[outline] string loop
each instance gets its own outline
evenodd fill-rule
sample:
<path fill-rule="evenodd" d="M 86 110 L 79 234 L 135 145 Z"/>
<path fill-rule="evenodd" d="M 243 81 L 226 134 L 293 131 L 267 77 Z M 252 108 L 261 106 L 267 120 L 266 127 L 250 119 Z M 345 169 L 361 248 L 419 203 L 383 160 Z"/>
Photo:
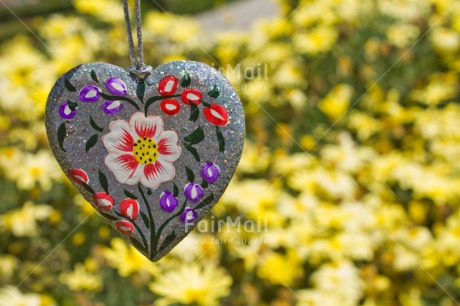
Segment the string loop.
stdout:
<path fill-rule="evenodd" d="M 134 41 L 133 39 L 131 21 L 129 10 L 128 0 L 123 0 L 123 5 L 126 27 L 128 42 L 130 59 L 133 65 L 129 68 L 130 72 L 142 79 L 146 78 L 151 72 L 153 68 L 144 64 L 143 44 L 142 31 L 142 26 L 141 13 L 140 0 L 135 0 L 136 22 L 136 26 L 138 49 L 138 55 L 136 58 L 135 51 Z"/>

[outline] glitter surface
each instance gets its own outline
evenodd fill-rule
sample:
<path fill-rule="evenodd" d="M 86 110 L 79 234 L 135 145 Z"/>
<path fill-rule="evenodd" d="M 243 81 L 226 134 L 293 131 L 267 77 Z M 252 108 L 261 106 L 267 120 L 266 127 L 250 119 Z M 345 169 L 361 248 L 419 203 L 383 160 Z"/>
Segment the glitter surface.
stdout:
<path fill-rule="evenodd" d="M 184 238 L 215 204 L 227 187 L 238 164 L 242 152 L 245 130 L 243 109 L 237 94 L 229 82 L 215 69 L 202 63 L 187 61 L 175 61 L 160 66 L 149 75 L 144 84 L 136 83 L 127 71 L 114 65 L 103 63 L 92 63 L 79 66 L 69 71 L 58 80 L 50 93 L 46 108 L 46 129 L 51 147 L 60 165 L 77 189 L 110 224 L 120 232 L 125 240 L 132 244 L 153 262 L 159 260 Z M 174 173 L 171 179 L 149 189 L 142 181 L 125 183 L 120 182 L 112 170 L 106 166 L 106 159 L 109 153 L 103 140 L 115 125 L 114 122 L 129 121 L 137 113 L 161 117 L 166 131 L 177 133 L 178 139 L 177 144 L 181 153 L 178 159 L 173 162 Z M 135 198 L 139 204 L 140 214 L 135 220 L 131 220 L 120 211 L 120 203 L 128 197 Z M 187 200 L 183 188 L 190 183 L 200 184 L 204 190 L 203 201 L 195 203 Z M 209 185 L 201 175 L 201 168 L 208 163 L 214 163 L 221 170 L 218 180 Z M 114 206 L 107 210 L 102 210 L 95 205 L 93 199 L 94 193 L 105 192 L 114 199 Z M 179 203 L 173 211 L 164 210 L 160 205 L 160 198 L 163 192 L 174 193 Z M 188 95 L 189 101 L 180 95 L 186 88 L 196 90 L 202 94 L 202 99 L 194 106 L 196 96 Z M 198 218 L 189 223 L 179 216 L 189 209 L 196 211 Z M 69 176 L 67 171 L 80 168 L 87 176 L 87 181 Z M 81 91 L 89 85 L 97 87 L 100 91 L 84 92 L 85 97 L 79 98 Z M 164 81 L 166 88 L 159 88 L 160 81 L 168 76 L 178 84 Z M 117 90 L 106 85 L 108 80 L 115 85 Z M 107 106 L 116 105 L 113 111 L 107 111 Z M 131 235 L 129 224 L 133 224 L 135 228 Z M 66 113 L 71 115 L 63 116 L 63 108 L 68 108 Z M 180 104 L 179 112 L 173 108 Z M 119 90 L 120 96 L 112 95 Z"/>

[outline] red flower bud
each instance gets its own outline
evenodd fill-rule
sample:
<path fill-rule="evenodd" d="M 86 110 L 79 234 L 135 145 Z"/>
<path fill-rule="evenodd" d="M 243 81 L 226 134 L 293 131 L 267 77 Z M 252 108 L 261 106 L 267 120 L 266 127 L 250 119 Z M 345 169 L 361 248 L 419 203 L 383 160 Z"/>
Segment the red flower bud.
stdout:
<path fill-rule="evenodd" d="M 94 194 L 93 199 L 94 202 L 97 207 L 105 211 L 109 211 L 113 206 L 114 205 L 114 201 L 113 197 L 104 192 L 101 192 Z"/>
<path fill-rule="evenodd" d="M 174 76 L 165 76 L 160 82 L 158 88 L 159 93 L 163 96 L 172 95 L 176 92 L 178 85 L 178 79 Z"/>
<path fill-rule="evenodd" d="M 168 115 L 173 115 L 177 114 L 180 110 L 180 105 L 178 101 L 174 99 L 166 99 L 161 102 L 161 108 L 164 113 Z"/>
<path fill-rule="evenodd" d="M 136 200 L 129 198 L 123 200 L 120 204 L 120 213 L 134 221 L 138 216 L 139 212 L 139 204 Z"/>
<path fill-rule="evenodd" d="M 187 88 L 189 89 L 185 89 L 181 95 L 181 99 L 184 103 L 188 105 L 188 104 L 193 103 L 197 105 L 201 102 L 202 98 L 202 93 L 197 90 L 192 88 Z"/>
<path fill-rule="evenodd" d="M 76 183 L 81 185 L 83 183 L 87 184 L 89 182 L 89 178 L 85 171 L 84 171 L 80 169 L 73 169 L 68 171 L 68 174 L 71 180 Z"/>
<path fill-rule="evenodd" d="M 227 125 L 228 121 L 228 114 L 225 108 L 217 104 L 212 104 L 208 107 L 204 108 L 203 112 L 206 119 L 211 123 L 218 126 L 223 126 Z"/>
<path fill-rule="evenodd" d="M 124 220 L 119 220 L 121 221 L 117 221 L 115 225 L 118 231 L 120 231 L 123 235 L 127 235 L 130 236 L 133 234 L 134 230 L 134 226 L 131 222 Z"/>

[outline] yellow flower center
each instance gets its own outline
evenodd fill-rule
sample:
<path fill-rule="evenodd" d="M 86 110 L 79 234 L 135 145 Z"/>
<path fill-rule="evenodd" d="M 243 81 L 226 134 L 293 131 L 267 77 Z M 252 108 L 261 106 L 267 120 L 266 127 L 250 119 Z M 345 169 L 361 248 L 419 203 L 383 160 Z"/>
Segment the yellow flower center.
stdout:
<path fill-rule="evenodd" d="M 139 164 L 149 165 L 155 162 L 158 158 L 158 148 L 157 144 L 153 139 L 144 137 L 145 138 L 139 138 L 136 142 L 133 147 L 133 154 Z"/>

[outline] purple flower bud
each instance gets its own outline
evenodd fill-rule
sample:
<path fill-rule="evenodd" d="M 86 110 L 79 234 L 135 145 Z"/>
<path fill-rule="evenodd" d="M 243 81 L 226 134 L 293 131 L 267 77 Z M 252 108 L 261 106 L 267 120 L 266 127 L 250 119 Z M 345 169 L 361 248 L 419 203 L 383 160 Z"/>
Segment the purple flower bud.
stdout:
<path fill-rule="evenodd" d="M 197 202 L 201 200 L 203 198 L 204 194 L 203 188 L 200 185 L 196 184 L 190 183 L 186 185 L 184 189 L 184 193 L 188 200 L 189 200 L 192 202 Z"/>
<path fill-rule="evenodd" d="M 109 92 L 114 95 L 125 96 L 127 93 L 127 88 L 125 84 L 121 79 L 117 78 L 109 78 L 105 84 L 105 85 Z"/>
<path fill-rule="evenodd" d="M 174 198 L 174 194 L 168 191 L 164 191 L 160 196 L 160 205 L 161 209 L 167 212 L 172 212 L 178 205 L 178 201 L 175 196 Z"/>
<path fill-rule="evenodd" d="M 123 108 L 123 104 L 122 106 L 121 101 L 115 100 L 117 101 L 107 101 L 102 105 L 102 109 L 103 109 L 105 113 L 110 114 L 115 114 L 122 110 Z"/>
<path fill-rule="evenodd" d="M 207 182 L 211 184 L 216 182 L 219 179 L 220 175 L 220 168 L 215 164 L 211 162 L 207 162 L 201 169 L 201 175 Z"/>
<path fill-rule="evenodd" d="M 100 89 L 97 87 L 92 85 L 88 85 L 84 87 L 83 87 L 80 92 L 79 95 L 79 99 L 84 102 L 96 102 L 100 97 Z"/>
<path fill-rule="evenodd" d="M 59 112 L 60 116 L 64 119 L 71 119 L 75 117 L 76 113 L 76 109 L 74 108 L 72 109 L 68 102 L 67 102 L 59 106 Z"/>
<path fill-rule="evenodd" d="M 191 223 L 195 221 L 198 217 L 198 213 L 197 211 L 192 209 L 193 208 L 186 208 L 182 214 L 180 216 L 180 220 L 184 223 Z"/>

